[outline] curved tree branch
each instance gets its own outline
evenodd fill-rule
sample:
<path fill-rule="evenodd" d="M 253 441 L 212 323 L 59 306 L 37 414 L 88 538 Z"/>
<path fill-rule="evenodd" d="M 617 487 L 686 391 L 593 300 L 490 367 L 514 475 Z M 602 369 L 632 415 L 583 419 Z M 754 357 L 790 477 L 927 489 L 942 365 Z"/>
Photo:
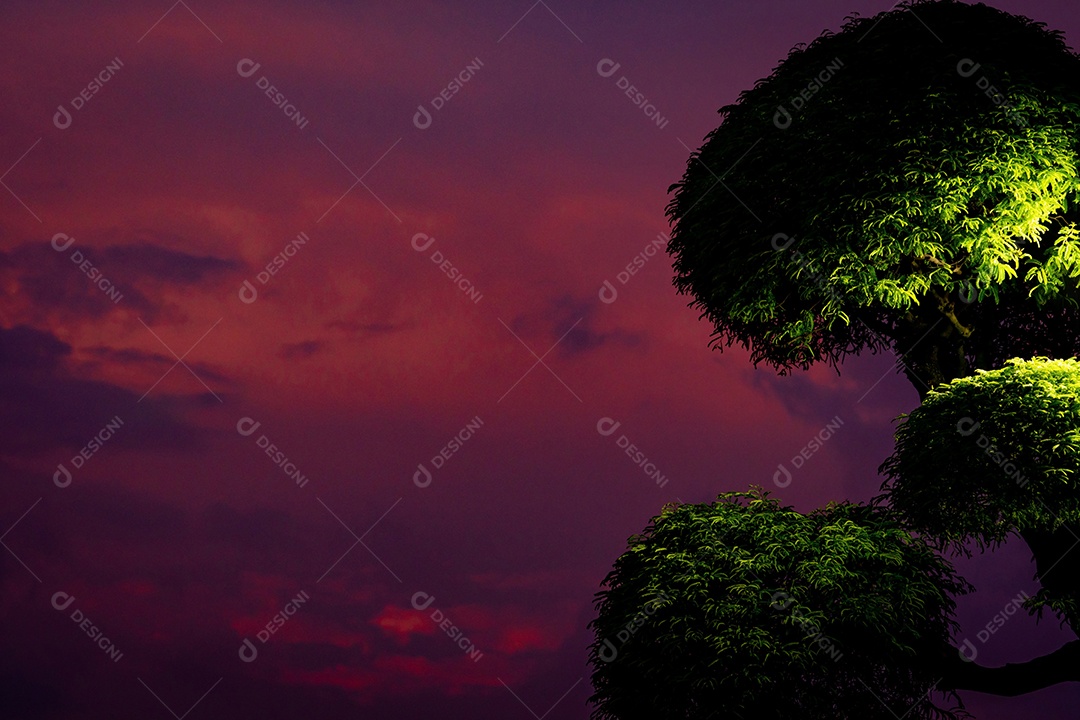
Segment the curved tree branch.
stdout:
<path fill-rule="evenodd" d="M 1002 696 L 1018 696 L 1065 682 L 1080 682 L 1080 640 L 1071 641 L 1052 653 L 1023 663 L 1009 663 L 999 667 L 986 667 L 964 659 L 955 648 L 951 647 L 943 661 L 942 671 L 943 677 L 937 687 L 941 690 L 968 690 Z"/>

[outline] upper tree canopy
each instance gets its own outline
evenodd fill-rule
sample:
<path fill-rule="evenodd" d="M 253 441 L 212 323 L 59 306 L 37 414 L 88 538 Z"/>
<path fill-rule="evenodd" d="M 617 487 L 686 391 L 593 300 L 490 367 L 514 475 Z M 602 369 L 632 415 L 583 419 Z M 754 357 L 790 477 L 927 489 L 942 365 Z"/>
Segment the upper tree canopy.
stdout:
<path fill-rule="evenodd" d="M 1080 176 L 1080 58 L 1042 24 L 984 6 L 945 1 L 907 3 L 872 18 L 849 18 L 842 29 L 795 50 L 766 78 L 721 110 L 722 123 L 691 158 L 668 209 L 677 285 L 715 326 L 717 345 L 737 341 L 750 348 L 755 362 L 764 361 L 783 371 L 822 359 L 832 362 L 864 348 L 896 347 L 909 361 L 909 372 L 926 375 L 919 391 L 968 372 L 970 364 L 989 368 L 1025 351 L 1026 338 L 1042 333 L 1067 356 L 1076 351 L 1080 264 Z M 907 350 L 927 334 L 921 357 Z"/>

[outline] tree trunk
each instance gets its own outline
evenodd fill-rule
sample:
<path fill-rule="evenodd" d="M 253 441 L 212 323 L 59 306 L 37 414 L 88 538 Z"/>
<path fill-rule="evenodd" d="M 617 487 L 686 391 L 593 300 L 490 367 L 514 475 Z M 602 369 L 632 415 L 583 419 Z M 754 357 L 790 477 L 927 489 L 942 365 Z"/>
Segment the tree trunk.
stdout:
<path fill-rule="evenodd" d="M 970 374 L 972 369 L 965 355 L 964 338 L 948 319 L 935 310 L 931 314 L 924 310 L 919 317 L 912 314 L 897 324 L 895 332 L 896 349 L 902 363 L 904 372 L 919 394 L 920 401 L 924 401 L 929 391 L 942 384 Z"/>
<path fill-rule="evenodd" d="M 1080 526 L 1074 523 L 1067 523 L 1056 531 L 1024 530 L 1019 533 L 1031 550 L 1036 564 L 1036 578 L 1047 592 L 1058 598 L 1080 598 Z M 1074 633 L 1080 637 L 1080 619 L 1075 610 L 1064 612 L 1065 619 Z"/>

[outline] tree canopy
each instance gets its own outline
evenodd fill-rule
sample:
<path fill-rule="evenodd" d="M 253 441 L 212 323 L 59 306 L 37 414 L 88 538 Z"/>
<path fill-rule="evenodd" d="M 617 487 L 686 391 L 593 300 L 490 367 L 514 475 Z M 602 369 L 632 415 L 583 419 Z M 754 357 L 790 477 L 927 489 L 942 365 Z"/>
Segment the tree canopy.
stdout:
<path fill-rule="evenodd" d="M 870 18 L 848 17 L 841 31 L 796 48 L 771 74 L 720 111 L 723 121 L 694 153 L 668 207 L 676 287 L 713 323 L 718 348 L 738 342 L 779 372 L 886 348 L 898 353 L 924 404 L 900 420 L 894 454 L 882 464 L 882 494 L 867 505 L 836 503 L 803 515 L 760 491 L 722 493 L 713 504 L 667 506 L 619 557 L 599 592 L 591 653 L 596 718 L 922 718 L 963 716 L 963 707 L 942 708 L 926 695 L 931 688 L 960 701 L 959 690 L 1016 695 L 1080 679 L 1080 639 L 1030 661 L 989 668 L 958 652 L 953 598 L 971 590 L 944 555 L 991 549 L 1015 534 L 1031 548 L 1041 589 L 1023 604 L 1035 615 L 1049 611 L 1080 635 L 1080 446 L 1080 163 L 1080 59 L 1057 32 L 1029 19 L 953 0 L 913 0 Z"/>
<path fill-rule="evenodd" d="M 826 33 L 805 47 L 797 46 L 774 72 L 719 111 L 723 121 L 691 156 L 668 208 L 676 287 L 714 324 L 716 346 L 738 342 L 750 349 L 753 357 L 783 371 L 825 360 L 833 363 L 860 350 L 893 348 L 904 355 L 919 390 L 1004 360 L 1000 346 L 1031 332 L 1056 335 L 1063 326 L 1072 327 L 1060 355 L 1071 356 L 1077 348 L 1077 279 L 1080 275 L 1080 195 L 1080 60 L 1059 34 L 1034 21 L 981 5 L 937 0 L 903 3 L 899 8 L 868 18 L 850 17 L 837 34 Z"/>
<path fill-rule="evenodd" d="M 1080 361 L 1039 358 L 1031 361 L 1010 360 L 1004 368 L 955 380 L 931 391 L 920 407 L 906 416 L 896 431 L 896 452 L 882 465 L 889 502 L 919 530 L 943 544 L 959 549 L 972 540 L 982 547 L 997 545 L 1015 533 L 1027 540 L 1039 561 L 1040 571 L 1043 588 L 1031 607 L 1047 607 L 1063 613 L 1073 628 L 1080 631 L 1080 559 L 1069 552 L 1080 540 L 1073 528 L 1080 527 Z"/>
<path fill-rule="evenodd" d="M 908 718 L 931 718 L 939 712 L 925 697 L 938 679 L 935 666 L 914 662 L 924 654 L 940 655 L 954 627 L 952 597 L 968 588 L 927 544 L 913 536 L 885 508 L 836 503 L 804 516 L 757 491 L 722 493 L 714 504 L 669 506 L 629 543 L 598 595 L 599 618 L 592 623 L 597 638 L 591 648 L 598 717 L 624 720 L 702 717 L 789 718 L 889 718 L 888 705 L 899 714 L 915 706 Z"/>

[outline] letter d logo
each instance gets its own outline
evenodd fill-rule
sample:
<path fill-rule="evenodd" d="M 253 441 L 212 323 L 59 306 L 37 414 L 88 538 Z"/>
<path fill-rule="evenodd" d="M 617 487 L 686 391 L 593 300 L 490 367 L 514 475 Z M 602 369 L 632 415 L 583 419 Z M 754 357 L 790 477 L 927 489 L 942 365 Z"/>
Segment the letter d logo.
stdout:
<path fill-rule="evenodd" d="M 67 593 L 62 591 L 59 591 L 53 595 L 51 601 L 54 608 L 61 611 L 65 610 L 74 602 L 75 598 Z"/>
<path fill-rule="evenodd" d="M 618 652 L 615 646 L 606 637 L 603 641 L 604 647 L 602 647 L 598 653 L 600 660 L 606 663 L 614 661 L 617 657 Z"/>
<path fill-rule="evenodd" d="M 785 130 L 791 126 L 792 122 L 792 116 L 783 105 L 779 105 L 773 119 L 774 124 L 778 129 Z"/>
<path fill-rule="evenodd" d="M 616 421 L 609 417 L 604 417 L 599 420 L 596 427 L 599 434 L 603 436 L 610 436 L 620 427 L 621 423 Z"/>
<path fill-rule="evenodd" d="M 72 122 L 72 117 L 68 110 L 63 105 L 59 105 L 53 119 L 54 125 L 59 129 L 63 130 L 69 128 Z"/>
<path fill-rule="evenodd" d="M 248 663 L 252 662 L 257 658 L 258 650 L 248 638 L 245 638 L 239 649 L 238 653 L 241 660 Z"/>
<path fill-rule="evenodd" d="M 975 422 L 973 418 L 969 417 L 963 417 L 956 425 L 958 433 L 964 436 L 969 436 L 975 432 L 980 427 L 981 423 Z"/>
<path fill-rule="evenodd" d="M 251 436 L 262 424 L 249 417 L 244 417 L 239 420 L 236 427 L 239 434 L 243 436 Z"/>
<path fill-rule="evenodd" d="M 246 304 L 254 303 L 257 299 L 258 293 L 255 287 L 247 280 L 245 280 L 238 293 L 240 300 Z"/>
<path fill-rule="evenodd" d="M 434 601 L 434 597 L 422 591 L 418 591 L 412 596 L 411 603 L 416 610 L 426 610 Z M 427 599 L 425 600 L 421 600 L 422 597 Z"/>
<path fill-rule="evenodd" d="M 785 591 L 778 591 L 772 595 L 770 607 L 775 610 L 783 610 L 788 608 L 794 601 Z"/>
<path fill-rule="evenodd" d="M 432 475 L 423 463 L 419 463 L 418 466 L 418 470 L 414 473 L 413 480 L 417 487 L 424 488 L 430 486 L 432 479 Z"/>
<path fill-rule="evenodd" d="M 774 474 L 773 481 L 776 486 L 780 488 L 785 488 L 791 485 L 792 480 L 792 476 L 784 464 L 780 464 L 777 471 Z"/>
<path fill-rule="evenodd" d="M 62 463 L 57 466 L 58 470 L 53 475 L 54 483 L 57 487 L 64 488 L 68 487 L 71 483 L 72 479 L 72 475 L 68 469 Z"/>
<path fill-rule="evenodd" d="M 71 237 L 64 233 L 56 233 L 52 238 L 51 243 L 54 249 L 59 252 L 65 252 L 74 242 L 74 238 Z"/>
<path fill-rule="evenodd" d="M 424 233 L 416 233 L 412 238 L 411 242 L 412 248 L 418 252 L 424 252 L 435 242 L 435 238 L 431 237 Z"/>
<path fill-rule="evenodd" d="M 976 647 L 967 639 L 965 639 L 963 645 L 958 652 L 963 660 L 969 662 L 973 661 L 977 658 L 978 652 Z M 968 650 L 970 650 L 970 654 L 968 654 Z"/>
<path fill-rule="evenodd" d="M 413 122 L 417 128 L 423 130 L 428 128 L 432 123 L 432 117 L 427 109 L 421 104 L 414 115 Z"/>
<path fill-rule="evenodd" d="M 976 63 L 972 60 L 968 58 L 964 58 L 957 63 L 957 71 L 960 76 L 965 78 L 970 77 L 980 68 L 980 64 Z"/>
<path fill-rule="evenodd" d="M 605 58 L 599 61 L 596 67 L 598 75 L 605 78 L 610 77 L 619 69 L 621 65 L 608 58 Z"/>
<path fill-rule="evenodd" d="M 599 291 L 599 299 L 606 304 L 611 304 L 617 299 L 618 293 L 615 287 L 607 280 L 605 280 L 603 285 Z"/>
<path fill-rule="evenodd" d="M 786 249 L 794 242 L 794 238 L 790 237 L 784 233 L 778 233 L 773 236 L 771 243 L 774 250 L 781 251 Z"/>
<path fill-rule="evenodd" d="M 240 76 L 246 78 L 252 76 L 262 65 L 248 58 L 244 58 L 239 61 L 237 65 L 237 71 Z"/>

